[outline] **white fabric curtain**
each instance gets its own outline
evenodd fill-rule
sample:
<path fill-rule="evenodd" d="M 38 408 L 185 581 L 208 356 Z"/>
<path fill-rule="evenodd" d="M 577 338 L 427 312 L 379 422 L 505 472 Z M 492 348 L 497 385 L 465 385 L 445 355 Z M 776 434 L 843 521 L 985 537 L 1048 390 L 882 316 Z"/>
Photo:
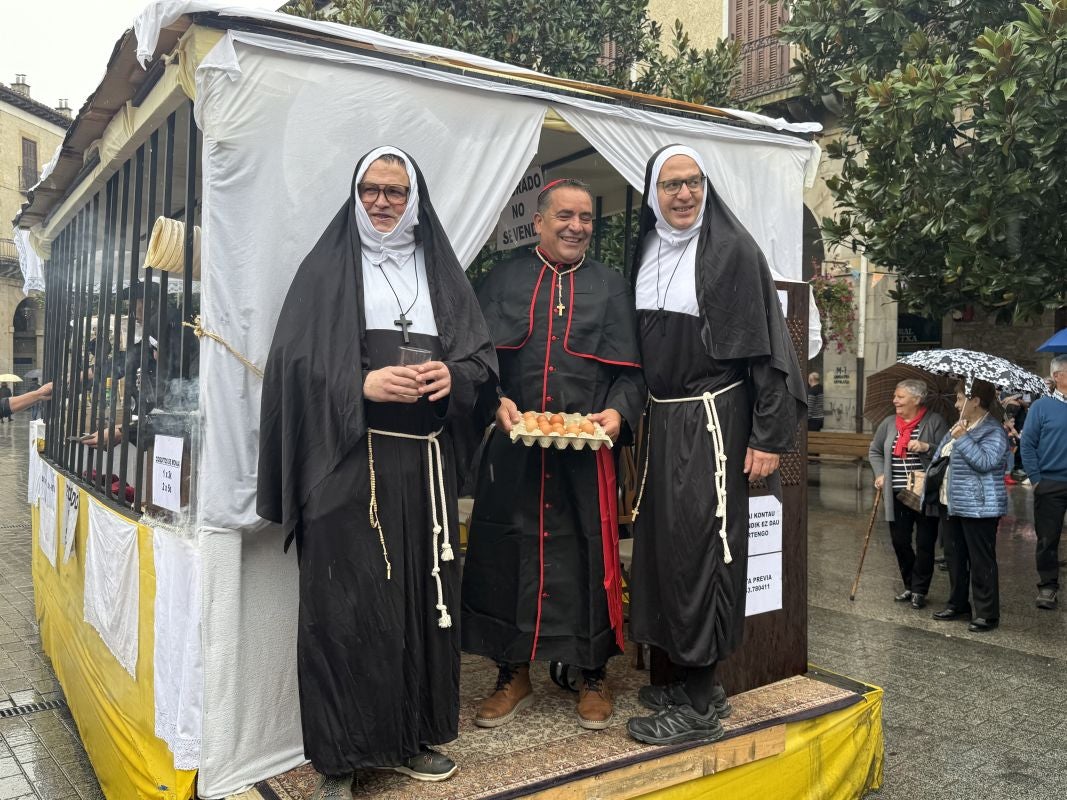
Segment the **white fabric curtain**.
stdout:
<path fill-rule="evenodd" d="M 423 171 L 431 198 L 461 262 L 467 265 L 491 234 L 508 198 L 535 154 L 545 108 L 541 104 L 518 97 L 481 95 L 446 83 L 429 84 L 355 65 L 308 57 L 315 53 L 332 56 L 332 51 L 284 42 L 281 50 L 223 40 L 198 70 L 197 119 L 204 134 L 203 186 L 203 322 L 256 364 L 264 365 L 280 308 L 298 266 L 347 197 L 357 158 L 380 144 L 393 144 L 411 154 Z M 200 460 L 200 485 L 227 485 L 228 492 L 201 493 L 200 521 L 207 526 L 238 530 L 263 524 L 254 511 L 260 381 L 219 345 L 204 339 L 201 360 L 201 406 L 210 428 Z"/>
<path fill-rule="evenodd" d="M 135 679 L 138 654 L 139 568 L 137 524 L 108 510 L 96 500 L 89 500 L 89 528 L 86 552 L 84 599 L 84 620 L 97 630 L 104 642 L 130 676 Z"/>
<path fill-rule="evenodd" d="M 44 292 L 45 288 L 45 283 L 42 260 L 30 243 L 30 230 L 16 227 L 13 232 L 13 237 L 21 271 L 23 276 L 23 293 L 27 295 L 34 291 Z"/>
<path fill-rule="evenodd" d="M 195 544 L 166 529 L 157 528 L 152 531 L 156 588 L 154 611 L 154 661 L 155 735 L 167 743 L 173 755 L 175 769 L 192 770 L 199 766 L 203 709 L 203 661 L 201 635 L 201 585 L 200 550 Z"/>

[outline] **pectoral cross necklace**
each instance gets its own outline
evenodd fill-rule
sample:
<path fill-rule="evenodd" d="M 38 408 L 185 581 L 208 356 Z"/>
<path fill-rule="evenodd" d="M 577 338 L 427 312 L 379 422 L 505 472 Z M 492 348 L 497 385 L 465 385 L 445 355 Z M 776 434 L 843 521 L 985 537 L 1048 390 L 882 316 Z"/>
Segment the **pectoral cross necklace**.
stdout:
<path fill-rule="evenodd" d="M 544 265 L 548 267 L 556 276 L 557 291 L 558 301 L 555 307 L 558 316 L 562 317 L 566 307 L 563 303 L 563 297 L 562 278 L 567 275 L 573 273 L 583 265 L 585 256 L 584 255 L 572 266 L 568 269 L 561 271 L 554 265 L 544 258 L 539 248 L 535 248 L 535 252 L 538 256 Z"/>
<path fill-rule="evenodd" d="M 396 291 L 384 270 L 381 263 L 376 265 L 380 270 L 396 300 L 400 312 L 399 319 L 394 320 L 393 324 L 401 328 L 404 344 L 410 344 L 409 329 L 414 321 L 406 316 L 413 308 L 418 299 L 420 287 L 418 277 L 418 267 L 417 260 L 413 251 L 411 258 L 415 258 L 415 268 L 416 290 L 415 296 L 411 303 L 405 311 Z M 406 260 L 400 269 L 407 264 Z"/>

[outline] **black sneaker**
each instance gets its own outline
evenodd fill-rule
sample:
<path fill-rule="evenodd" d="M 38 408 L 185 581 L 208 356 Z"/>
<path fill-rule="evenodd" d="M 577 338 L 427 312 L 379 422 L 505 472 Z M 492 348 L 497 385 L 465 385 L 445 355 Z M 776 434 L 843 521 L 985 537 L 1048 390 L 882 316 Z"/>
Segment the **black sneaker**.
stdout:
<path fill-rule="evenodd" d="M 709 706 L 707 713 L 701 715 L 689 704 L 671 706 L 649 717 L 637 717 L 629 719 L 627 726 L 629 734 L 638 741 L 656 745 L 666 745 L 691 741 L 713 742 L 722 738 L 725 732 L 713 706 Z"/>
<path fill-rule="evenodd" d="M 454 775 L 458 768 L 453 760 L 431 749 L 428 748 L 421 753 L 406 760 L 402 765 L 391 767 L 392 770 L 408 776 L 417 780 L 431 782 L 443 781 Z"/>
<path fill-rule="evenodd" d="M 638 698 L 641 705 L 653 711 L 661 711 L 673 705 L 689 704 L 689 699 L 684 690 L 684 683 L 673 683 L 666 686 L 644 686 L 639 689 Z M 719 719 L 727 719 L 732 713 L 732 706 L 724 689 L 720 684 L 715 684 L 711 700 Z"/>

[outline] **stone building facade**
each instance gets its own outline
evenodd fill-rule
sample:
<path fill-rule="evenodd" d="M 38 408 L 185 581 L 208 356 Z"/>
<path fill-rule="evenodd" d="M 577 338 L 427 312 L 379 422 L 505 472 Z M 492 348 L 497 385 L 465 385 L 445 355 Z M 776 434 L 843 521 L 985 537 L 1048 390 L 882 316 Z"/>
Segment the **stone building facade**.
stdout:
<path fill-rule="evenodd" d="M 26 200 L 27 192 L 37 181 L 41 170 L 61 143 L 69 120 L 69 109 L 64 113 L 32 99 L 25 76 L 19 75 L 11 85 L 0 84 L 0 373 L 12 372 L 20 376 L 40 366 L 43 358 L 43 305 L 39 298 L 28 298 L 23 292 L 23 281 L 14 244 L 12 221 Z"/>

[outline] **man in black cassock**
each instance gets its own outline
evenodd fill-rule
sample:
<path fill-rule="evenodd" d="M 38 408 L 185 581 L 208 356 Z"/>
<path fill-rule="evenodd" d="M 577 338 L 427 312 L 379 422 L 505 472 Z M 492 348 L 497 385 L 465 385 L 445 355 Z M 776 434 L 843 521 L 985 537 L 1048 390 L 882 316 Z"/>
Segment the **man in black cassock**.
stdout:
<path fill-rule="evenodd" d="M 421 780 L 443 780 L 455 772 L 454 762 L 429 747 L 455 739 L 458 725 L 459 637 L 451 616 L 458 612 L 459 567 L 450 543 L 457 534 L 455 429 L 471 414 L 480 385 L 495 385 L 496 359 L 476 298 L 430 203 L 423 177 L 412 159 L 397 149 L 383 146 L 364 156 L 356 167 L 351 195 L 298 269 L 283 306 L 265 370 L 260 431 L 258 514 L 283 526 L 296 540 L 300 572 L 298 673 L 305 754 L 325 778 L 315 798 L 349 798 L 354 769 L 384 766 Z M 427 363 L 403 366 L 401 347 L 424 349 Z"/>
<path fill-rule="evenodd" d="M 779 466 L 779 454 L 793 448 L 797 421 L 801 417 L 806 394 L 770 271 L 759 247 L 718 196 L 708 180 L 700 156 L 690 148 L 673 145 L 654 154 L 646 171 L 643 208 L 635 258 L 635 293 L 645 374 L 650 394 L 642 485 L 634 510 L 635 526 L 631 581 L 631 632 L 635 641 L 663 648 L 683 682 L 664 687 L 643 687 L 638 699 L 656 714 L 629 720 L 628 730 L 635 739 L 655 745 L 722 737 L 721 719 L 731 712 L 724 689 L 715 682 L 715 666 L 742 642 L 746 599 L 748 536 L 748 483 L 769 477 Z"/>
<path fill-rule="evenodd" d="M 499 265 L 488 276 L 478 295 L 500 360 L 500 398 L 496 410 L 496 428 L 487 443 L 480 468 L 463 579 L 463 650 L 493 658 L 499 666 L 496 688 L 477 710 L 475 724 L 486 728 L 505 724 L 534 700 L 528 672 L 531 659 L 561 661 L 583 669 L 577 713 L 579 725 L 593 730 L 608 726 L 614 713 L 611 695 L 605 684 L 605 662 L 623 649 L 621 583 L 619 570 L 615 463 L 610 450 L 544 449 L 511 442 L 508 434 L 525 410 L 590 413 L 612 439 L 625 443 L 636 428 L 646 396 L 640 372 L 632 293 L 621 273 L 585 257 L 592 231 L 592 200 L 587 186 L 569 178 L 549 183 L 539 197 L 534 223 L 542 241 L 535 251 Z"/>

